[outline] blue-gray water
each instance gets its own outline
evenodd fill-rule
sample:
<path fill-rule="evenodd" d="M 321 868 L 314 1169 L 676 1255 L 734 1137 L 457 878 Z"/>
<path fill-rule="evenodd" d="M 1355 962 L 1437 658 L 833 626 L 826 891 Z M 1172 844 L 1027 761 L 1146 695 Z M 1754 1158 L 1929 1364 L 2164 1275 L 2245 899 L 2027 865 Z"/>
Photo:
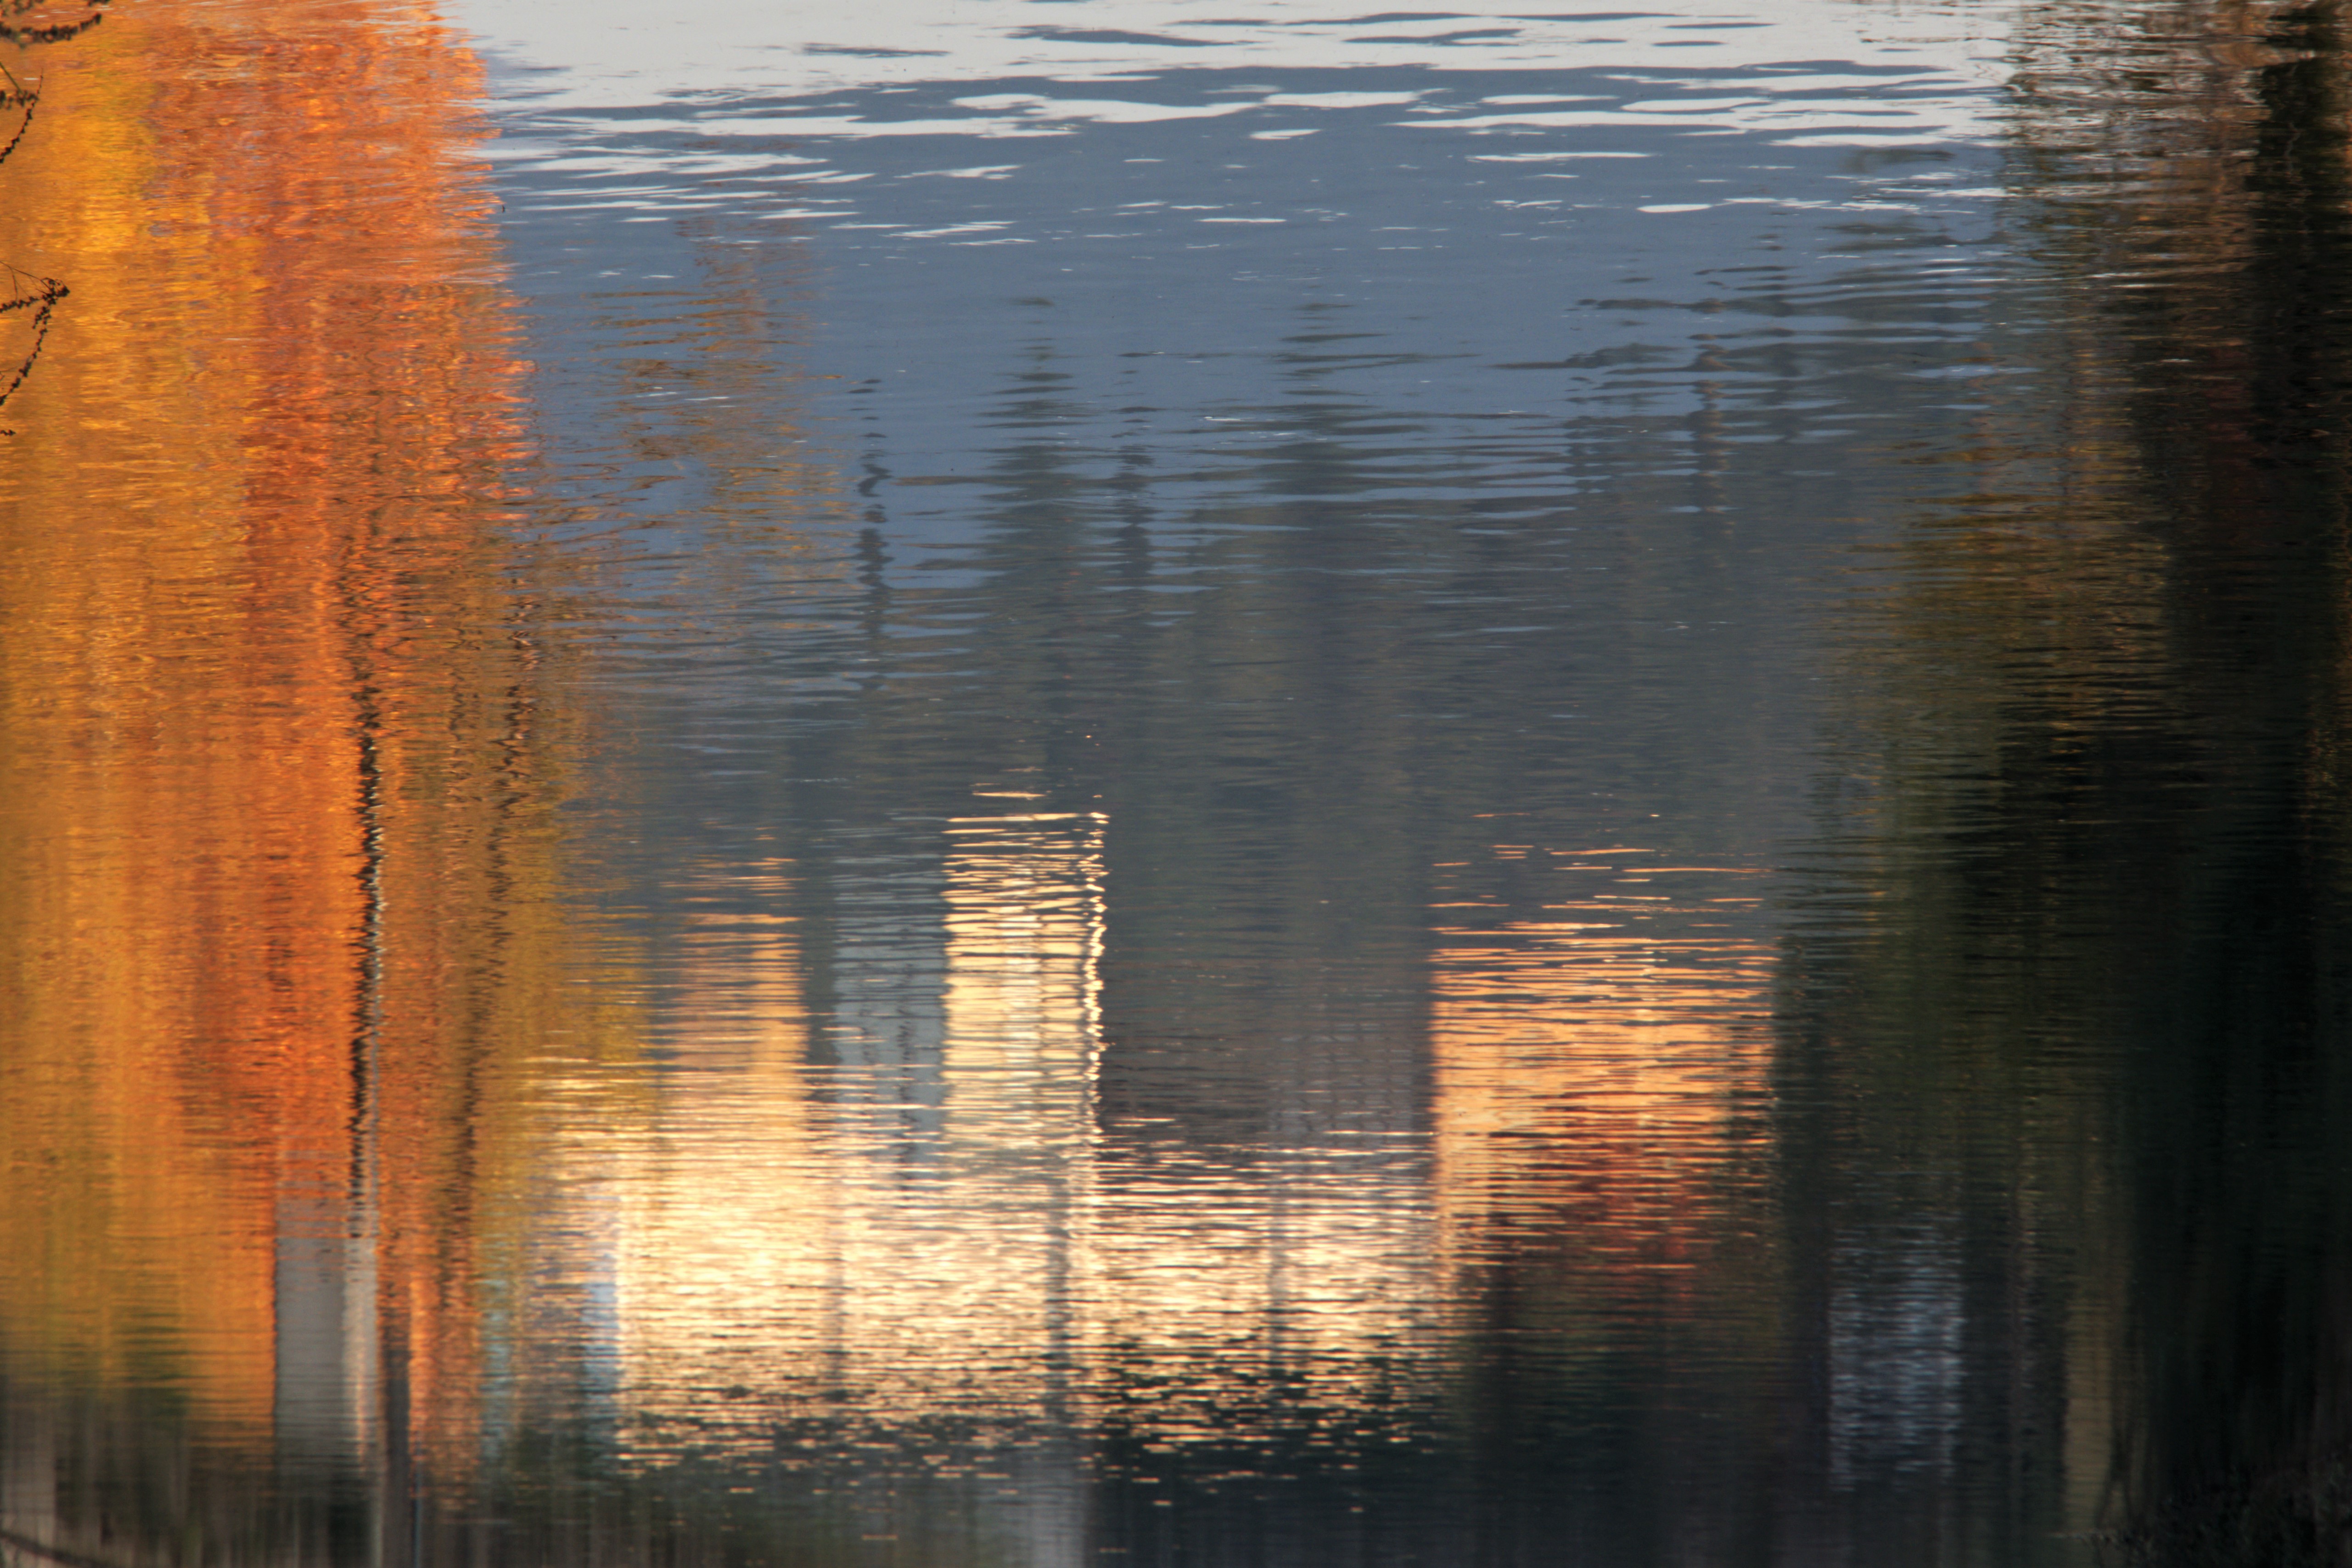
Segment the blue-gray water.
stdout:
<path fill-rule="evenodd" d="M 866 7 L 118 0 L 107 13 L 15 12 L 0 251 L 26 305 L 1 313 L 0 665 L 0 1563 L 36 1564 L 1714 1565 L 2339 1563 L 2352 1560 L 2352 1202 L 2346 970 L 2352 62 L 2338 5 L 1763 4 L 1751 11 L 1360 13 L 1318 0 L 878 0 Z"/>

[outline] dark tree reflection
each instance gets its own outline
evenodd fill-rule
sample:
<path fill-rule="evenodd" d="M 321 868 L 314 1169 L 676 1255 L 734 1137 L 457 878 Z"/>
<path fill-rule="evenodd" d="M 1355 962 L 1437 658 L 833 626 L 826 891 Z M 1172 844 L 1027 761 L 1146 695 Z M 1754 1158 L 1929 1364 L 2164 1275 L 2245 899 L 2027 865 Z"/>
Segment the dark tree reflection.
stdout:
<path fill-rule="evenodd" d="M 2136 1552 L 2156 1561 L 2352 1562 L 2352 1494 L 2342 1469 L 2352 1449 L 2352 1175 L 2335 1143 L 2352 1106 L 2345 995 L 2343 738 L 2347 367 L 2352 365 L 2343 16 L 2332 4 L 2285 12 L 2264 39 L 2278 57 L 2256 72 L 2259 110 L 2243 195 L 2243 265 L 2152 304 L 2210 342 L 2205 372 L 2186 384 L 2152 375 L 2138 421 L 2156 481 L 2175 496 L 2183 706 L 2201 721 L 2200 779 L 2173 855 L 2181 909 L 2145 1049 L 2129 1062 L 2137 1397 L 2120 1457 L 2118 1525 Z"/>
<path fill-rule="evenodd" d="M 1990 483 L 1918 531 L 1908 592 L 1895 591 L 1884 628 L 1902 654 L 1869 685 L 1889 709 L 1829 803 L 1858 826 L 1824 867 L 1824 900 L 1787 974 L 1784 1143 L 1820 1373 L 1793 1453 L 1817 1490 L 1904 1496 L 1903 1468 L 2002 1460 L 1975 1478 L 2026 1540 L 2087 1525 L 2120 1561 L 2328 1564 L 2352 1559 L 2352 1174 L 2340 1143 L 2352 1096 L 2345 984 L 2345 737 L 2347 289 L 2346 31 L 2339 5 L 2042 14 L 2023 46 L 2019 177 L 2043 196 L 2037 242 L 2072 309 L 2051 333 L 2068 400 L 2063 436 L 2035 450 L 2043 500 L 2003 501 Z M 1938 1248 L 1954 1324 L 1948 1361 L 1926 1360 Z M 1839 1380 L 1885 1387 L 1910 1376 L 1918 1397 L 1874 1412 Z M 1871 1347 L 1856 1291 L 1905 1329 Z M 1874 918 L 1851 918 L 1855 893 L 1881 901 Z M 1944 1458 L 1918 1447 L 1940 1422 Z"/>

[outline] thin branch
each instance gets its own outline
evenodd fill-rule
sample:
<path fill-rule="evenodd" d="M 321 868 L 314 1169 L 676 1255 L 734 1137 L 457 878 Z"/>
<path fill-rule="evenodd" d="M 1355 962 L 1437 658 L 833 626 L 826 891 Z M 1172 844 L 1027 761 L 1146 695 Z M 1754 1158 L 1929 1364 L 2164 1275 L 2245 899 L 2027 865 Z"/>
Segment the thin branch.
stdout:
<path fill-rule="evenodd" d="M 33 288 L 0 303 L 0 316 L 28 309 L 32 311 L 33 341 L 27 353 L 16 367 L 4 388 L 0 388 L 0 408 L 4 406 L 24 383 L 43 350 L 58 302 L 69 295 L 69 288 L 58 279 L 34 277 L 5 263 L 0 264 L 11 276 L 34 285 Z M 0 435 L 15 435 L 16 430 L 0 426 Z"/>

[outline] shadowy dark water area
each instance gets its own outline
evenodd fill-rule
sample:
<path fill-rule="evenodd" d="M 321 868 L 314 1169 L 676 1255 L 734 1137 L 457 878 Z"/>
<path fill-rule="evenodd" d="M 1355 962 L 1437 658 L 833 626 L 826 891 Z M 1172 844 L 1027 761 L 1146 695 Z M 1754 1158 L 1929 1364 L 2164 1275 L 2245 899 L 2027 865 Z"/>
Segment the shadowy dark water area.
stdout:
<path fill-rule="evenodd" d="M 79 37 L 16 44 L 43 119 L 5 162 L 0 257 L 73 287 L 8 409 L 0 529 L 0 1560 L 23 1563 L 2324 1564 L 2349 1558 L 2344 1044 L 2347 21 L 2330 5 L 1435 16 L 1104 0 L 1040 17 L 886 1 L 843 16 L 127 1 Z"/>

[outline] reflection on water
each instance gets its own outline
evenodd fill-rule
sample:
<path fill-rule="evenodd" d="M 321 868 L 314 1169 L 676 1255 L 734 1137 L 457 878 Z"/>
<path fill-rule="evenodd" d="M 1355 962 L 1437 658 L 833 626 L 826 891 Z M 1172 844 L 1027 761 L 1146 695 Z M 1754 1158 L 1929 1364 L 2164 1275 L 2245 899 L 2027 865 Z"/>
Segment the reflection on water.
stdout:
<path fill-rule="evenodd" d="M 523 451 L 515 344 L 478 184 L 448 154 L 481 134 L 469 115 L 480 78 L 436 26 L 352 5 L 126 11 L 42 62 L 43 123 L 13 157 L 0 255 L 75 279 L 74 298 L 11 414 L 23 422 L 0 481 L 5 757 L 0 763 L 0 986 L 8 999 L 0 1068 L 0 1243 L 9 1531 L 86 1540 L 93 1519 L 141 1552 L 187 1531 L 238 1542 L 258 1504 L 239 1484 L 212 1489 L 194 1456 L 305 1474 L 392 1463 L 388 1442 L 469 1447 L 484 1329 L 472 1281 L 499 1243 L 497 1218 L 478 1206 L 521 1150 L 497 1085 L 583 1012 L 549 973 L 561 937 L 551 811 L 567 747 L 541 591 L 519 591 L 498 531 L 509 469 Z M 392 1375 L 423 1396 L 394 1407 Z"/>
<path fill-rule="evenodd" d="M 950 1517 L 1025 1561 L 1087 1558 L 1087 1479 L 1101 1470 L 1097 1435 L 1113 1431 L 1151 1454 L 1265 1442 L 1261 1399 L 1344 1411 L 1391 1392 L 1402 1352 L 1431 1349 L 1436 1308 L 1424 1158 L 1409 1143 L 1388 1138 L 1240 1166 L 1147 1131 L 1108 1136 L 1097 1113 L 1105 895 L 1102 814 L 1015 812 L 951 821 L 942 865 L 944 998 L 937 1032 L 867 1033 L 855 1060 L 812 1067 L 805 1009 L 780 993 L 753 1032 L 697 1009 L 675 1020 L 683 1045 L 641 1124 L 582 1132 L 583 1268 L 607 1281 L 614 1408 L 625 1420 L 619 1462 L 633 1468 L 722 1458 L 779 1471 L 818 1498 L 845 1492 L 864 1534 L 935 1535 Z M 781 955 L 757 940 L 695 970 L 679 1007 L 762 994 Z"/>
<path fill-rule="evenodd" d="M 1515 1245 L 1550 1236 L 1598 1251 L 1631 1281 L 1648 1265 L 1675 1270 L 1692 1267 L 1691 1249 L 1715 1228 L 1712 1186 L 1756 1129 L 1771 1041 L 1763 1027 L 1772 955 L 1751 941 L 1713 934 L 1725 923 L 1695 918 L 1676 933 L 1682 911 L 1653 910 L 1623 924 L 1603 918 L 1505 927 L 1484 935 L 1492 945 L 1444 948 L 1432 976 L 1433 1114 L 1441 1186 L 1456 1224 L 1524 1229 Z M 1466 1249 L 1479 1258 L 1497 1244 L 1481 1229 Z M 1602 916 L 1618 912 L 1589 904 L 1565 912 Z M 1705 904 L 1688 915 L 1723 913 Z"/>
<path fill-rule="evenodd" d="M 1881 680 L 1911 717 L 1864 721 L 1856 790 L 1822 841 L 1824 885 L 1879 901 L 1871 925 L 1822 922 L 1797 970 L 1826 1003 L 1788 1061 L 1849 1148 L 1846 1174 L 1815 1167 L 1851 1217 L 1822 1237 L 1818 1264 L 1832 1280 L 1875 1270 L 1887 1300 L 1925 1289 L 1931 1249 L 1960 1317 L 1948 1423 L 1963 1453 L 2060 1415 L 2084 1426 L 2065 1486 L 2099 1500 L 2118 1555 L 2146 1562 L 2336 1562 L 2343 1547 L 2339 1268 L 2340 1156 L 2342 806 L 2333 761 L 2343 720 L 2342 271 L 2346 183 L 2341 14 L 2316 6 L 2170 14 L 2126 32 L 2096 8 L 2040 23 L 2044 73 L 2023 105 L 2024 129 L 2051 161 L 2032 188 L 2049 217 L 2048 259 L 2071 295 L 2059 347 L 2076 363 L 2076 421 L 2063 446 L 1981 454 L 1977 478 L 1916 529 L 1878 613 Z M 2045 1365 L 2048 1393 L 1985 1399 L 1972 1340 L 2017 1368 Z M 1878 1242 L 1908 1209 L 1919 1265 L 1892 1266 Z"/>
<path fill-rule="evenodd" d="M 2342 749 L 2346 37 L 2332 5 L 1904 10 L 1824 0 L 1756 14 L 1435 15 L 1127 0 L 982 14 L 897 0 L 841 17 L 341 1 L 152 0 L 47 44 L 2 17 L 42 120 L 5 162 L 0 258 L 74 290 L 18 390 L 0 492 L 0 1558 L 15 1563 L 2327 1563 L 2343 1561 Z"/>

